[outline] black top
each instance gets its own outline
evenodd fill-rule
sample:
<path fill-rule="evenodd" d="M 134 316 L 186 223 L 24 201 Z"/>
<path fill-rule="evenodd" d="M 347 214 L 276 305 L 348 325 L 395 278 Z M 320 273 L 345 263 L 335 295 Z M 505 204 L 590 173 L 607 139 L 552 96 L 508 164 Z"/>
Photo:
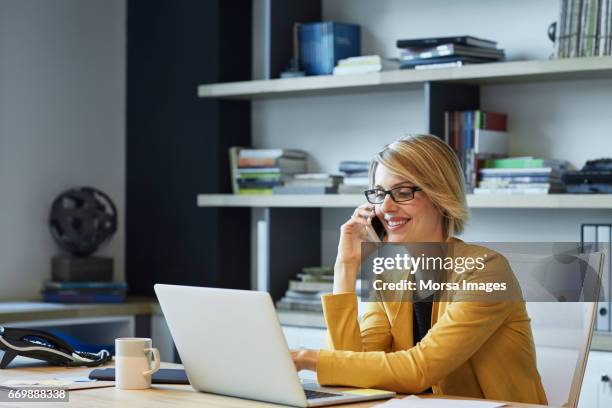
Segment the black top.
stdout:
<path fill-rule="evenodd" d="M 418 302 L 413 302 L 413 337 L 415 346 L 426 335 L 431 326 L 432 304 L 433 295 Z M 430 388 L 424 391 L 424 393 L 433 393 L 432 389 Z"/>
<path fill-rule="evenodd" d="M 421 301 L 413 303 L 413 337 L 415 345 L 426 335 L 431 326 L 432 304 L 431 297 Z"/>

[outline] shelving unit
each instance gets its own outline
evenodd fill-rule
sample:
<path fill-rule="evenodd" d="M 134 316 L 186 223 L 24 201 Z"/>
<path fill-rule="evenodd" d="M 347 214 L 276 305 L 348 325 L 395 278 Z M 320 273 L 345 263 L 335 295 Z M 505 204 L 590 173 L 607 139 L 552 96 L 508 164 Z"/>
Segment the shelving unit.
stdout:
<path fill-rule="evenodd" d="M 541 59 L 480 64 L 456 68 L 424 70 L 399 70 L 349 76 L 324 76 L 201 84 L 196 91 L 200 98 L 221 100 L 225 103 L 251 103 L 253 143 L 257 147 L 301 148 L 310 152 L 323 171 L 332 171 L 335 161 L 371 157 L 372 140 L 380 137 L 380 147 L 398 132 L 415 131 L 443 136 L 445 111 L 481 109 L 508 113 L 514 122 L 511 130 L 516 137 L 510 153 L 518 155 L 532 154 L 571 160 L 576 167 L 588 159 L 607 155 L 610 118 L 606 110 L 610 102 L 606 89 L 612 78 L 612 56 L 553 60 Z M 334 251 L 329 232 L 340 216 L 338 209 L 353 208 L 364 202 L 363 195 L 261 195 L 198 194 L 195 202 L 201 209 L 217 207 L 233 210 L 250 207 L 255 231 L 242 235 L 255 238 L 251 247 L 256 253 L 255 264 L 259 289 L 268 290 L 276 300 L 301 267 L 329 261 L 329 253 Z M 364 52 L 390 56 L 388 46 L 400 36 L 413 37 L 443 35 L 435 31 L 462 32 L 466 30 L 466 18 L 497 23 L 479 27 L 478 35 L 497 40 L 509 57 L 545 58 L 553 50 L 544 35 L 545 28 L 557 15 L 551 4 L 522 4 L 522 12 L 507 15 L 508 25 L 498 27 L 498 16 L 507 14 L 506 5 L 491 6 L 485 1 L 478 5 L 445 7 L 445 13 L 438 13 L 435 5 L 419 8 L 418 12 L 402 2 L 389 1 L 379 15 L 363 2 L 344 0 L 326 10 L 320 17 L 345 21 L 358 21 L 371 37 L 369 47 Z M 481 217 L 475 228 L 485 229 L 494 218 L 494 236 L 507 235 L 510 240 L 563 236 L 571 228 L 578 228 L 583 219 L 607 219 L 612 213 L 612 195 L 468 195 L 467 201 L 475 219 Z M 301 330 L 319 331 L 323 339 L 323 314 L 294 311 L 277 311 L 281 324 L 292 330 L 297 345 L 304 345 L 306 336 Z M 609 336 L 599 335 L 594 338 L 594 349 L 610 350 Z M 513 24 L 522 26 L 521 36 L 506 29 Z M 600 377 L 596 369 L 590 377 L 598 382 Z M 344 138 L 353 144 L 343 151 Z M 384 27 L 379 26 L 382 17 L 387 17 Z M 440 29 L 428 27 L 433 20 Z M 505 210 L 513 210 L 511 216 L 504 216 Z M 325 143 L 336 135 L 343 138 Z M 363 151 L 354 147 L 365 142 Z M 559 148 L 559 144 L 568 142 L 567 147 Z M 289 57 L 280 60 L 284 65 Z"/>
<path fill-rule="evenodd" d="M 297 195 L 244 195 L 222 194 L 202 194 L 197 196 L 197 206 L 202 207 L 241 207 L 264 208 L 353 208 L 364 203 L 364 196 L 359 194 Z M 468 195 L 467 200 L 470 208 L 529 209 L 612 209 L 612 195 L 549 194 L 547 195 Z"/>
<path fill-rule="evenodd" d="M 460 83 L 474 85 L 546 81 L 612 78 L 612 57 L 595 57 L 587 58 L 503 62 L 469 65 L 465 67 L 423 70 L 397 70 L 366 74 L 339 76 L 319 76 L 283 79 L 261 80 L 236 82 L 202 85 L 198 86 L 198 96 L 204 98 L 220 98 L 250 100 L 266 98 L 293 97 L 297 96 L 343 94 L 354 92 L 363 92 L 408 89 L 417 89 L 427 82 Z"/>
<path fill-rule="evenodd" d="M 424 119 L 423 126 L 411 125 L 426 133 L 442 136 L 444 132 L 444 111 L 487 109 L 492 93 L 507 92 L 505 87 L 497 88 L 490 85 L 525 84 L 535 87 L 544 82 L 559 83 L 583 80 L 612 79 L 612 57 L 584 58 L 548 60 L 542 59 L 469 65 L 464 67 L 426 70 L 398 70 L 348 76 L 320 76 L 203 84 L 198 86 L 197 93 L 200 98 L 230 101 L 252 101 L 252 111 L 257 119 L 254 127 L 260 135 L 265 133 L 275 114 L 289 126 L 292 122 L 286 118 L 294 113 L 298 116 L 303 105 L 310 121 L 321 111 L 307 108 L 309 103 L 320 103 L 322 99 L 305 98 L 311 96 L 328 97 L 331 102 L 325 107 L 348 114 L 342 107 L 356 94 L 358 102 L 372 108 L 375 104 L 365 104 L 365 99 L 371 97 L 378 101 L 386 97 L 383 92 L 394 91 L 391 96 L 395 102 L 399 101 L 404 90 L 407 98 L 418 98 L 423 107 Z M 353 208 L 365 202 L 363 195 L 255 195 L 201 194 L 195 199 L 199 208 L 252 208 L 259 219 L 251 225 L 257 229 L 250 234 L 256 239 L 252 248 L 257 253 L 256 276 L 265 275 L 264 285 L 257 288 L 268 290 L 275 300 L 283 294 L 288 282 L 302 266 L 322 262 L 322 246 L 331 244 L 323 241 L 322 224 L 335 216 L 329 209 Z M 551 194 L 547 195 L 468 195 L 467 200 L 470 209 L 532 211 L 548 216 L 543 210 L 563 210 L 569 218 L 586 210 L 612 210 L 612 195 Z M 296 312 L 278 312 L 283 324 L 304 327 L 322 327 L 321 315 Z M 279 136 L 283 131 L 282 126 L 271 126 L 273 137 L 264 138 L 263 143 L 255 142 L 256 147 L 278 147 L 275 143 L 287 141 Z M 332 127 L 336 125 L 328 116 L 320 122 Z M 295 139 L 307 137 L 307 132 L 295 132 Z M 308 121 L 302 121 L 297 126 L 309 126 Z M 401 110 L 394 110 L 394 115 L 402 115 Z M 290 109 L 278 108 L 285 103 Z M 289 147 L 304 148 L 287 143 Z M 484 104 L 480 104 L 482 90 Z M 343 131 L 340 125 L 333 129 Z M 316 148 L 311 153 L 316 157 Z"/>
<path fill-rule="evenodd" d="M 311 95 L 338 95 L 408 89 L 421 89 L 425 116 L 424 132 L 436 135 L 444 134 L 444 111 L 480 109 L 480 85 L 605 78 L 612 78 L 612 57 L 599 57 L 560 60 L 541 60 L 491 63 L 455 68 L 428 70 L 402 70 L 347 76 L 326 76 L 248 81 L 202 85 L 197 88 L 199 97 L 235 100 L 249 100 L 299 97 Z M 323 210 L 333 208 L 354 208 L 364 202 L 362 195 L 259 195 L 202 194 L 197 196 L 197 206 L 202 207 L 241 208 L 263 208 L 264 219 L 258 227 L 257 240 L 253 248 L 257 253 L 257 276 L 266 276 L 258 289 L 268 290 L 276 300 L 285 292 L 287 280 L 292 279 L 302 265 L 321 263 L 321 223 Z M 469 195 L 467 199 L 470 209 L 573 210 L 612 209 L 612 195 L 595 195 L 550 194 L 546 195 Z M 295 236 L 297 230 L 300 235 L 299 244 L 281 237 Z"/>

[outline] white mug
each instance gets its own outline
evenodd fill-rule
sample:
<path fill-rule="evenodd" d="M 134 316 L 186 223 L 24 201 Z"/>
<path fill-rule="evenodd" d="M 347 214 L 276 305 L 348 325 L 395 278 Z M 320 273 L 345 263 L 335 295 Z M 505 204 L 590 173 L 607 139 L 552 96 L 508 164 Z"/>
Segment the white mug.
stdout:
<path fill-rule="evenodd" d="M 115 341 L 115 387 L 119 389 L 130 390 L 146 389 L 151 387 L 151 376 L 160 369 L 160 357 L 158 349 L 152 347 L 152 340 L 149 338 L 117 338 Z M 153 355 L 153 360 L 150 359 Z"/>

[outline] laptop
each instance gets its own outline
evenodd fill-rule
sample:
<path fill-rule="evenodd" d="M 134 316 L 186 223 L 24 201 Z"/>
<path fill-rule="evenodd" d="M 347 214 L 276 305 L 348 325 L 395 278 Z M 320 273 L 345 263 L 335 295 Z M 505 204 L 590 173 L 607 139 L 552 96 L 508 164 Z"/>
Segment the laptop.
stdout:
<path fill-rule="evenodd" d="M 302 384 L 296 371 L 270 295 L 264 292 L 156 284 L 154 288 L 173 339 L 191 385 L 198 391 L 301 407 L 314 407 L 394 397 L 395 393 L 383 391 L 347 390 L 339 392 L 321 387 L 316 383 Z"/>

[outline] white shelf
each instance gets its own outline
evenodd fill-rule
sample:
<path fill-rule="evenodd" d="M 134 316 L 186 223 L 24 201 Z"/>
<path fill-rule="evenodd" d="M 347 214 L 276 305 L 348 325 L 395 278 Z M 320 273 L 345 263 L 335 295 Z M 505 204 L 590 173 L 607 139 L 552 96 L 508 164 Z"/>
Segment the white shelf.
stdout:
<path fill-rule="evenodd" d="M 283 79 L 261 80 L 201 85 L 198 88 L 198 96 L 205 98 L 251 99 L 309 95 L 318 95 L 413 88 L 417 88 L 426 82 L 455 82 L 477 84 L 586 79 L 603 78 L 612 78 L 612 56 L 547 60 L 536 60 L 490 63 L 469 65 L 464 67 L 422 70 L 397 70 L 374 73 L 339 76 L 330 75 Z"/>
<path fill-rule="evenodd" d="M 197 196 L 197 206 L 202 207 L 261 207 L 328 208 L 352 208 L 364 203 L 365 197 L 360 194 L 343 195 L 339 194 L 317 195 L 244 195 L 222 194 L 202 194 Z M 540 209 L 612 209 L 612 195 L 548 194 L 550 195 L 467 195 L 469 208 L 507 208 Z"/>
<path fill-rule="evenodd" d="M 564 194 L 548 194 L 546 195 L 468 195 L 468 204 L 470 208 L 513 208 L 536 209 L 612 209 L 612 195 Z"/>
<path fill-rule="evenodd" d="M 278 207 L 315 208 L 352 208 L 362 204 L 365 200 L 365 196 L 361 194 L 337 194 L 315 195 L 244 195 L 222 194 L 203 194 L 197 196 L 197 202 L 199 207 Z"/>
<path fill-rule="evenodd" d="M 322 312 L 291 311 L 285 310 L 277 310 L 277 315 L 280 323 L 284 326 L 291 326 L 326 329 L 325 321 Z"/>

